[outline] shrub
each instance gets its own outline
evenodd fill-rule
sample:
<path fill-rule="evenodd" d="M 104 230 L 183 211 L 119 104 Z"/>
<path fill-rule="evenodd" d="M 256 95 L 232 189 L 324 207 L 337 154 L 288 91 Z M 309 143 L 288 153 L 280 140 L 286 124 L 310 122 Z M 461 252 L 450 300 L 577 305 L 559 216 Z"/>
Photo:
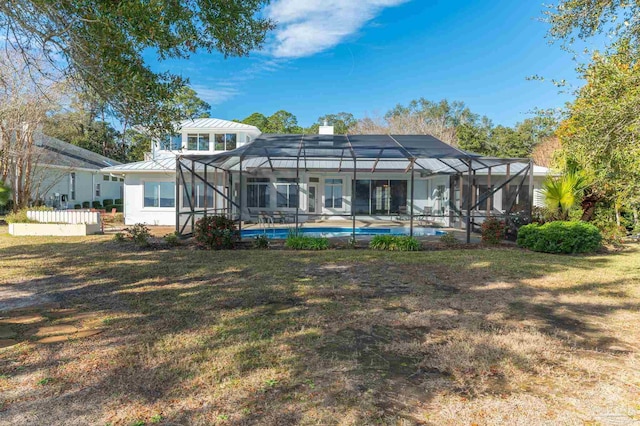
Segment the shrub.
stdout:
<path fill-rule="evenodd" d="M 114 199 L 113 204 L 116 205 L 122 205 L 123 203 L 123 199 Z"/>
<path fill-rule="evenodd" d="M 505 239 L 506 225 L 504 221 L 499 220 L 491 217 L 486 219 L 482 224 L 481 229 L 482 237 L 482 241 L 489 244 L 498 244 Z"/>
<path fill-rule="evenodd" d="M 177 232 L 173 232 L 173 233 L 168 234 L 163 237 L 164 241 L 171 247 L 176 246 L 180 244 L 180 240 L 179 236 Z"/>
<path fill-rule="evenodd" d="M 115 234 L 114 233 L 113 240 L 116 242 L 124 242 L 125 240 L 125 236 L 123 233 L 119 232 Z"/>
<path fill-rule="evenodd" d="M 370 248 L 376 250 L 399 251 L 419 251 L 421 248 L 421 244 L 417 239 L 408 236 L 386 235 L 375 235 L 372 239 L 369 245 Z"/>
<path fill-rule="evenodd" d="M 270 242 L 267 236 L 265 235 L 257 235 L 254 241 L 254 248 L 259 249 L 268 249 L 270 244 Z"/>
<path fill-rule="evenodd" d="M 223 216 L 214 215 L 202 218 L 196 222 L 194 233 L 194 237 L 197 244 L 202 248 L 218 250 L 221 249 L 231 249 L 235 248 L 236 244 L 239 240 L 239 235 L 234 221 Z"/>
<path fill-rule="evenodd" d="M 137 223 L 131 227 L 124 229 L 129 239 L 130 239 L 135 243 L 140 246 L 148 246 L 149 242 L 148 240 L 151 236 L 149 228 L 145 225 L 141 223 Z"/>
<path fill-rule="evenodd" d="M 440 237 L 440 241 L 446 245 L 450 245 L 449 246 L 457 244 L 458 241 L 455 237 L 455 233 L 451 231 L 450 231 Z"/>
<path fill-rule="evenodd" d="M 300 235 L 289 235 L 286 240 L 285 247 L 295 250 L 325 250 L 329 248 L 329 242 L 327 238 L 321 237 L 315 237 Z"/>
<path fill-rule="evenodd" d="M 112 199 L 104 199 L 102 202 L 103 206 L 111 205 L 114 204 Z"/>
<path fill-rule="evenodd" d="M 84 202 L 82 202 L 82 208 L 90 208 L 91 204 L 90 202 L 86 201 Z"/>
<path fill-rule="evenodd" d="M 81 204 L 74 204 L 74 209 L 76 209 L 77 210 L 82 208 Z"/>
<path fill-rule="evenodd" d="M 102 207 L 102 205 L 100 201 L 93 201 L 91 204 L 93 209 L 101 209 Z"/>
<path fill-rule="evenodd" d="M 52 211 L 53 209 L 49 207 L 43 206 L 39 206 L 37 207 L 27 207 L 19 210 L 15 212 L 12 212 L 5 216 L 5 221 L 8 223 L 38 223 L 37 221 L 29 219 L 27 216 L 27 211 Z"/>
<path fill-rule="evenodd" d="M 596 251 L 600 246 L 602 239 L 601 233 L 595 226 L 585 222 L 574 222 L 557 221 L 546 223 L 542 225 L 534 224 L 526 225 L 520 228 L 517 239 L 517 244 L 522 247 L 535 251 L 550 253 L 586 253 Z"/>
<path fill-rule="evenodd" d="M 123 213 L 123 205 L 121 204 L 115 204 L 111 206 L 113 207 L 111 208 L 116 208 L 116 212 L 119 213 Z"/>

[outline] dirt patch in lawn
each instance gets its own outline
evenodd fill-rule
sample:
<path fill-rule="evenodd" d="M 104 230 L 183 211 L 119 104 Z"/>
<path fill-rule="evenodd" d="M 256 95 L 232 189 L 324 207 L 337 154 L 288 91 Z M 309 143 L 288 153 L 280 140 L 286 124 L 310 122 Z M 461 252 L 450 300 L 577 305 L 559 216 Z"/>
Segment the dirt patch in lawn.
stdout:
<path fill-rule="evenodd" d="M 635 249 L 599 256 L 553 256 L 506 248 L 408 253 L 390 253 L 355 250 L 318 252 L 262 251 L 209 252 L 185 249 L 125 252 L 105 237 L 70 242 L 54 239 L 21 241 L 0 237 L 0 286 L 13 292 L 11 305 L 0 313 L 0 419 L 9 424 L 106 424 L 292 424 L 446 424 L 605 424 L 609 418 L 638 421 L 640 374 L 640 331 L 640 253 Z M 21 305 L 34 294 L 31 305 Z"/>

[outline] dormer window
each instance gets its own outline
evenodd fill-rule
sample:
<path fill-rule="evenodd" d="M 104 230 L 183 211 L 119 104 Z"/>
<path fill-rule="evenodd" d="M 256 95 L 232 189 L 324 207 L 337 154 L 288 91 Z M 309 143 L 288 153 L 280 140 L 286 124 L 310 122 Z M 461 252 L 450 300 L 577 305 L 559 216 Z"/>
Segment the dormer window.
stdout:
<path fill-rule="evenodd" d="M 209 134 L 188 134 L 187 139 L 187 146 L 188 150 L 197 151 L 209 151 Z"/>
<path fill-rule="evenodd" d="M 182 136 L 179 134 L 169 135 L 165 136 L 163 140 L 160 143 L 160 150 L 178 150 L 182 149 Z"/>
<path fill-rule="evenodd" d="M 236 149 L 237 145 L 237 134 L 215 134 L 215 151 L 227 151 L 231 150 Z"/>

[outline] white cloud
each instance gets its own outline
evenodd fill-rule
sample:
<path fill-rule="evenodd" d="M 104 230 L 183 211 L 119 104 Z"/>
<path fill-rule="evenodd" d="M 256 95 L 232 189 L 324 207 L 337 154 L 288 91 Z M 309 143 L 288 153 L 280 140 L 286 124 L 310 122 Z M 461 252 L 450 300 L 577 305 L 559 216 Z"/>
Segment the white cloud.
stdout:
<path fill-rule="evenodd" d="M 240 93 L 235 84 L 227 83 L 228 84 L 222 83 L 214 88 L 198 85 L 193 85 L 191 86 L 197 93 L 199 97 L 213 106 L 214 105 L 220 104 L 234 97 Z"/>
<path fill-rule="evenodd" d="M 274 34 L 274 40 L 271 53 L 278 58 L 292 58 L 309 56 L 330 48 L 340 43 L 347 37 L 355 33 L 376 16 L 382 9 L 404 3 L 409 0 L 276 0 L 267 10 L 267 16 L 277 22 L 277 27 Z"/>

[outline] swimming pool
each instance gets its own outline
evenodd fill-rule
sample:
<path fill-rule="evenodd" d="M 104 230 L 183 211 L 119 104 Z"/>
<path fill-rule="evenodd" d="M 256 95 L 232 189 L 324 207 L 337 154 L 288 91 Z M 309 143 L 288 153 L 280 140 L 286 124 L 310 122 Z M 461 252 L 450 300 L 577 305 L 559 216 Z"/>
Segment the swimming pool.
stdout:
<path fill-rule="evenodd" d="M 303 235 L 315 237 L 347 237 L 352 235 L 352 227 L 303 227 L 299 229 Z M 409 235 L 410 231 L 409 227 L 378 228 L 369 227 L 356 227 L 355 232 L 356 236 L 393 235 Z M 286 228 L 268 228 L 266 229 L 258 229 L 242 230 L 241 233 L 242 238 L 254 238 L 260 235 L 265 235 L 269 238 L 274 239 L 286 239 L 290 230 Z M 440 229 L 423 227 L 414 227 L 414 236 L 437 236 L 446 234 L 446 232 Z"/>

